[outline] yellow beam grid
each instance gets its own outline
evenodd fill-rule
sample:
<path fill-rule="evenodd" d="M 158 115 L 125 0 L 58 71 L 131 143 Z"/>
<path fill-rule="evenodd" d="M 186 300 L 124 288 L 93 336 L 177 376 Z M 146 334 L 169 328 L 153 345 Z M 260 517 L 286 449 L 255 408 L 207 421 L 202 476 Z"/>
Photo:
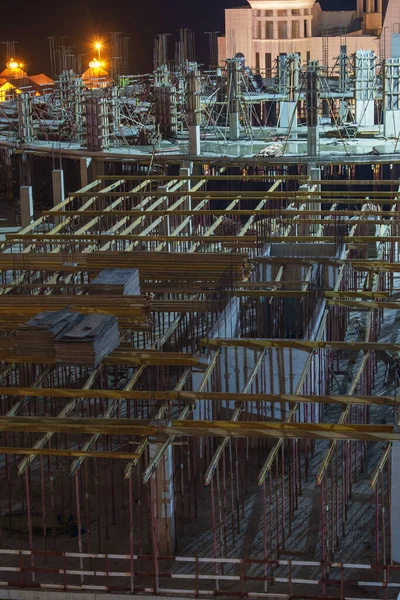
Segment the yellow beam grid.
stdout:
<path fill-rule="evenodd" d="M 298 402 L 307 403 L 335 404 L 340 405 L 349 403 L 349 395 L 316 395 L 276 394 L 268 393 L 246 392 L 185 391 L 176 390 L 162 391 L 143 390 L 137 391 L 98 389 L 48 388 L 0 387 L 0 396 L 5 397 L 36 397 L 69 398 L 81 397 L 85 399 L 124 400 L 130 400 L 164 402 L 169 406 L 174 402 L 180 401 L 193 403 L 198 401 L 237 402 L 281 403 L 283 402 L 294 403 Z M 400 402 L 400 397 L 388 395 L 353 395 L 350 402 L 355 405 L 383 405 L 398 406 Z"/>
<path fill-rule="evenodd" d="M 400 441 L 400 434 L 390 425 L 340 424 L 314 423 L 261 422 L 249 421 L 236 422 L 228 421 L 188 420 L 176 419 L 164 424 L 150 419 L 104 418 L 84 418 L 76 417 L 72 418 L 54 417 L 0 417 L 0 431 L 7 432 L 21 432 L 44 433 L 51 436 L 54 432 L 69 434 L 92 434 L 118 436 L 150 436 L 157 439 L 167 445 L 177 437 L 187 436 L 202 437 L 243 437 L 256 438 L 303 439 L 348 440 L 377 442 L 388 441 Z M 33 450 L 39 449 L 34 446 Z"/>
<path fill-rule="evenodd" d="M 125 428 L 124 419 L 113 419 L 120 400 L 145 399 L 162 402 L 156 413 L 156 421 L 165 418 L 172 401 L 188 402 L 178 419 L 167 426 L 130 423 L 143 438 L 136 453 L 117 451 L 130 460 L 124 475 L 129 477 L 146 448 L 149 434 L 167 436 L 159 452 L 142 476 L 147 481 L 176 435 L 214 435 L 222 438 L 206 474 L 206 484 L 210 481 L 230 437 L 235 435 L 276 437 L 279 442 L 271 451 L 259 475 L 262 484 L 285 437 L 332 439 L 331 447 L 340 439 L 387 440 L 389 446 L 398 434 L 390 426 L 351 426 L 346 424 L 350 404 L 398 405 L 393 396 L 359 396 L 355 391 L 370 352 L 386 351 L 399 352 L 400 345 L 375 342 L 370 339 L 370 324 L 364 342 L 327 342 L 322 339 L 330 306 L 341 306 L 351 310 L 370 310 L 368 325 L 375 309 L 399 309 L 400 304 L 388 294 L 377 289 L 377 272 L 400 272 L 400 263 L 384 261 L 382 253 L 386 243 L 398 243 L 398 191 L 374 191 L 374 187 L 394 185 L 394 181 L 313 181 L 297 176 L 228 176 L 168 177 L 162 176 L 103 177 L 73 195 L 17 234 L 10 234 L 1 246 L 8 252 L 0 254 L 0 269 L 12 271 L 18 275 L 0 286 L 0 327 L 12 329 L 38 312 L 66 306 L 66 297 L 52 295 L 62 289 L 77 289 L 76 296 L 68 296 L 68 306 L 81 312 L 101 311 L 118 316 L 121 325 L 133 329 L 146 320 L 150 311 L 173 313 L 175 328 L 184 314 L 209 312 L 207 296 L 229 271 L 233 282 L 222 302 L 213 301 L 213 306 L 222 311 L 230 296 L 304 298 L 314 293 L 309 287 L 313 265 L 337 266 L 339 272 L 333 291 L 321 291 L 324 307 L 324 316 L 315 340 L 270 340 L 253 338 L 234 340 L 204 340 L 212 354 L 206 357 L 180 352 L 165 352 L 158 341 L 150 350 L 134 350 L 123 345 L 95 368 L 81 390 L 41 387 L 54 366 L 54 362 L 46 359 L 47 367 L 31 388 L 4 387 L 3 395 L 21 398 L 6 416 L 0 427 L 20 427 L 21 418 L 15 415 L 31 397 L 49 396 L 72 399 L 54 420 L 29 420 L 27 427 L 48 427 L 34 430 L 45 434 L 18 467 L 21 474 L 37 455 L 47 452 L 43 447 L 55 432 L 70 422 L 92 436 L 78 453 L 71 472 L 75 472 L 85 458 L 94 455 L 90 449 L 107 426 Z M 316 349 L 364 353 L 347 395 L 313 396 L 301 392 Z M 293 348 L 307 351 L 308 359 L 293 394 L 252 394 L 251 388 L 268 348 Z M 178 300 L 93 296 L 90 279 L 105 267 L 139 267 L 142 290 L 146 293 L 195 294 L 196 300 Z M 223 345 L 253 349 L 257 355 L 254 367 L 241 393 L 207 391 Z M 272 257 L 254 257 L 252 247 L 267 243 L 344 243 L 340 258 Z M 132 389 L 147 365 L 181 366 L 186 368 L 174 390 L 164 392 L 138 391 Z M 266 402 L 288 402 L 291 407 L 286 423 L 245 423 L 238 420 L 247 401 Z M 291 422 L 302 402 L 334 403 L 345 407 L 338 425 L 300 424 Z M 235 401 L 236 407 L 230 422 L 196 422 L 188 420 L 197 401 L 204 400 Z M 106 364 L 132 364 L 138 367 L 124 390 L 97 390 L 92 388 Z M 104 398 L 112 401 L 103 420 L 70 419 L 71 412 L 86 398 Z M 356 270 L 376 274 L 370 289 L 347 291 L 341 288 L 346 264 Z M 270 187 L 264 191 L 211 191 L 204 189 L 208 180 L 241 182 L 261 181 Z M 0 360 L 11 363 L 0 375 L 0 381 L 20 362 L 43 364 L 37 357 L 16 357 L 12 346 L 4 348 L 5 336 L 0 345 Z M 263 283 L 247 281 L 256 264 L 279 265 L 275 279 Z M 302 280 L 289 282 L 297 289 L 283 289 L 285 267 L 291 263 L 309 267 Z M 378 258 L 369 260 L 350 258 L 349 253 L 372 242 L 381 243 Z M 204 371 L 199 392 L 188 392 L 183 389 L 193 368 Z M 237 217 L 240 226 L 236 235 L 219 235 L 218 230 L 225 217 Z M 309 184 L 305 191 L 276 191 L 282 183 L 291 180 Z M 380 227 L 378 235 L 357 235 L 357 227 L 371 224 L 370 215 Z M 339 185 L 353 186 L 368 185 L 372 188 L 367 200 L 364 191 L 318 189 Z M 340 225 L 351 228 L 346 236 L 324 235 L 324 226 Z M 196 234 L 195 219 L 205 217 L 202 234 Z M 213 210 L 210 201 L 227 201 L 227 208 Z M 310 234 L 294 235 L 294 228 L 308 225 Z M 288 202 L 287 208 L 268 208 L 270 201 Z M 29 303 L 14 293 L 20 289 L 30 292 Z M 257 200 L 255 209 L 242 208 L 241 201 Z M 220 244 L 216 252 L 199 253 L 209 244 Z M 80 273 L 88 281 L 78 286 L 73 278 Z M 143 251 L 143 244 L 155 243 L 152 251 Z M 321 467 L 320 475 L 329 463 L 329 452 Z M 102 181 L 114 182 L 99 190 Z M 330 209 L 318 209 L 322 204 L 332 204 Z M 392 210 L 383 210 L 383 204 L 392 206 Z M 30 449 L 14 448 L 24 454 Z M 14 252 L 22 244 L 26 245 L 22 251 Z M 269 230 L 258 226 L 269 223 Z"/>

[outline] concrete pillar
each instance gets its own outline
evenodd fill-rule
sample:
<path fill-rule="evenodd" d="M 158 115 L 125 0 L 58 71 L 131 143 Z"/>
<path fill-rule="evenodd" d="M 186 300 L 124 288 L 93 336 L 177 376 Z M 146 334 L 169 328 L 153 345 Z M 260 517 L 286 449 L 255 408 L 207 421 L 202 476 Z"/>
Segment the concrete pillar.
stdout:
<path fill-rule="evenodd" d="M 307 67 L 307 93 L 306 97 L 307 107 L 307 152 L 309 163 L 314 163 L 318 152 L 319 130 L 318 104 L 319 96 L 319 87 L 318 70 L 319 66 L 317 62 L 311 61 Z"/>
<path fill-rule="evenodd" d="M 169 556 L 173 554 L 175 547 L 175 527 L 174 504 L 173 473 L 173 461 L 172 446 L 169 445 L 158 465 L 157 468 L 150 478 L 150 485 L 153 529 L 154 534 L 153 547 L 156 555 Z M 150 437 L 149 450 L 149 457 L 150 461 L 154 459 L 162 447 L 162 442 L 154 441 Z"/>
<path fill-rule="evenodd" d="M 278 21 L 276 17 L 275 11 L 274 10 L 273 25 L 273 39 L 277 39 L 279 38 L 278 25 Z"/>
<path fill-rule="evenodd" d="M 93 180 L 97 180 L 100 176 L 104 176 L 105 172 L 105 164 L 104 160 L 99 159 L 98 161 L 97 159 L 92 161 L 92 174 Z"/>
<path fill-rule="evenodd" d="M 358 50 L 355 55 L 355 115 L 356 123 L 363 127 L 369 127 L 374 126 L 376 82 L 376 57 L 373 51 Z"/>
<path fill-rule="evenodd" d="M 287 39 L 290 40 L 292 39 L 292 19 L 290 18 L 288 18 L 287 23 Z"/>
<path fill-rule="evenodd" d="M 234 141 L 239 139 L 240 135 L 239 114 L 237 113 L 231 113 L 229 116 L 229 136 L 231 141 Z"/>
<path fill-rule="evenodd" d="M 297 128 L 297 102 L 293 101 L 291 102 L 285 101 L 280 102 L 279 125 L 280 128 L 293 129 Z"/>
<path fill-rule="evenodd" d="M 400 110 L 390 110 L 384 112 L 384 133 L 385 137 L 397 138 L 400 134 Z"/>
<path fill-rule="evenodd" d="M 309 165 L 308 171 L 311 181 L 311 187 L 314 187 L 314 181 L 319 181 L 321 178 L 321 171 L 320 167 Z M 321 202 L 319 201 L 319 197 L 313 197 L 313 202 L 310 206 L 311 210 L 316 210 L 321 211 Z M 319 226 L 318 224 L 313 225 L 313 223 L 310 228 L 310 234 L 317 233 Z M 318 184 L 315 191 L 320 191 L 321 187 L 320 184 Z M 318 220 L 320 216 L 316 215 L 315 219 Z"/>
<path fill-rule="evenodd" d="M 306 21 L 307 37 L 312 37 L 312 19 L 311 17 L 307 17 Z"/>
<path fill-rule="evenodd" d="M 304 38 L 304 17 L 300 17 L 299 22 L 299 36 L 300 38 Z M 300 11 L 303 12 L 303 11 L 304 10 Z"/>
<path fill-rule="evenodd" d="M 400 88 L 399 84 L 400 66 L 400 58 L 392 58 L 385 61 L 384 70 L 384 84 L 383 88 L 384 110 L 383 114 L 384 118 L 384 135 L 387 137 L 398 137 L 400 132 Z"/>
<path fill-rule="evenodd" d="M 189 154 L 196 156 L 200 155 L 200 125 L 188 125 L 189 135 Z"/>
<path fill-rule="evenodd" d="M 161 218 L 162 220 L 159 226 L 159 232 L 160 236 L 170 236 L 170 221 L 168 216 L 162 216 Z M 169 205 L 169 198 L 167 195 L 163 200 L 158 206 L 159 210 L 166 210 Z M 157 187 L 157 192 L 161 192 L 160 193 L 168 191 L 168 187 L 164 185 Z M 170 249 L 170 243 L 166 242 L 165 248 L 168 252 Z M 160 200 L 162 197 L 160 194 Z"/>
<path fill-rule="evenodd" d="M 391 558 L 394 563 L 400 563 L 400 537 L 398 534 L 400 530 L 400 442 L 392 442 L 391 463 L 391 501 L 390 505 L 391 515 L 391 528 L 392 532 L 391 539 Z"/>
<path fill-rule="evenodd" d="M 34 210 L 32 190 L 32 186 L 20 186 L 20 201 L 21 219 L 21 223 L 23 228 L 27 227 L 34 219 Z"/>
<path fill-rule="evenodd" d="M 80 160 L 80 178 L 81 186 L 82 188 L 88 185 L 92 180 L 89 174 L 89 170 L 92 160 L 90 157 L 81 157 Z"/>
<path fill-rule="evenodd" d="M 187 181 L 183 182 L 182 188 L 182 192 L 189 192 L 191 188 L 191 182 L 189 178 L 192 173 L 192 169 L 187 167 L 181 167 L 179 172 L 179 176 L 188 178 Z M 188 210 L 192 210 L 192 198 L 189 194 L 184 201 L 183 209 Z M 193 224 L 192 221 L 193 219 L 191 218 L 188 225 L 189 235 L 193 234 L 192 233 Z"/>
<path fill-rule="evenodd" d="M 56 206 L 65 200 L 64 182 L 63 169 L 52 170 L 52 177 L 53 199 L 53 205 Z"/>
<path fill-rule="evenodd" d="M 361 99 L 357 99 L 355 102 L 355 119 L 357 124 L 363 127 L 369 127 L 374 125 L 374 99 L 365 100 Z"/>

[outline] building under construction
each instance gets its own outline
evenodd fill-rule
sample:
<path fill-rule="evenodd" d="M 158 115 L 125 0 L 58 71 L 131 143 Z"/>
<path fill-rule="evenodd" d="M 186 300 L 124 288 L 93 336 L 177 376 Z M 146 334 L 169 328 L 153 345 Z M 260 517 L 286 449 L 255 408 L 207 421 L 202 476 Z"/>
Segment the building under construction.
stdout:
<path fill-rule="evenodd" d="M 132 596 L 377 599 L 392 600 L 400 593 L 400 437 L 397 389 L 400 381 L 399 298 L 399 92 L 400 59 L 379 60 L 371 50 L 348 55 L 344 43 L 335 65 L 327 69 L 315 62 L 302 63 L 298 54 L 276 57 L 275 77 L 260 79 L 238 57 L 227 60 L 226 67 L 197 68 L 191 32 L 182 30 L 173 62 L 167 59 L 166 36 L 157 36 L 152 74 L 116 77 L 107 87 L 88 87 L 71 70 L 63 71 L 51 93 L 37 98 L 26 92 L 0 105 L 1 241 L 0 266 L 0 436 L 0 598 L 96 598 Z M 210 33 L 210 46 L 215 54 L 216 34 Z"/>

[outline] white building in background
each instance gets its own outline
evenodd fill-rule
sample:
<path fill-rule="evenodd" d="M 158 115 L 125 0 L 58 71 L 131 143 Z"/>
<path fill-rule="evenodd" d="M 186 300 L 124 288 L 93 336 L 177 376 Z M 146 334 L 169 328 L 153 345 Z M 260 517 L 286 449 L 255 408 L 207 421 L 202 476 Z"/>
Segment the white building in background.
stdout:
<path fill-rule="evenodd" d="M 255 72 L 267 77 L 274 74 L 276 59 L 279 54 L 300 53 L 302 63 L 312 60 L 319 60 L 322 66 L 334 67 L 340 52 L 340 45 L 346 45 L 348 56 L 359 50 L 372 50 L 382 58 L 389 58 L 392 54 L 392 34 L 400 34 L 400 0 L 357 0 L 357 10 L 339 11 L 323 11 L 319 3 L 314 0 L 248 0 L 249 4 L 243 7 L 225 10 L 225 36 L 219 38 L 219 62 L 222 66 L 227 58 L 231 58 L 238 54 L 243 54 L 247 65 Z"/>

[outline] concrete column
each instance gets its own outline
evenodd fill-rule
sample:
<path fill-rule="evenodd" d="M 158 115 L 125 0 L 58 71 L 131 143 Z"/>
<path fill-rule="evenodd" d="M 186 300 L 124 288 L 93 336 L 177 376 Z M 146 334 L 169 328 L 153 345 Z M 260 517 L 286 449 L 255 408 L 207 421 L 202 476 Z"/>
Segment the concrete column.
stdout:
<path fill-rule="evenodd" d="M 52 170 L 52 177 L 53 199 L 53 205 L 56 206 L 65 200 L 64 182 L 63 169 Z"/>
<path fill-rule="evenodd" d="M 105 174 L 105 164 L 104 160 L 93 160 L 92 163 L 92 174 L 93 180 L 97 179 Z"/>
<path fill-rule="evenodd" d="M 289 129 L 297 129 L 297 112 L 296 108 L 297 106 L 297 102 L 291 101 L 292 102 L 284 101 L 280 101 L 279 123 L 278 127 Z"/>
<path fill-rule="evenodd" d="M 300 38 L 304 38 L 304 17 L 301 15 L 299 19 L 299 36 Z M 300 12 L 303 13 L 303 10 Z"/>
<path fill-rule="evenodd" d="M 312 17 L 307 17 L 306 22 L 307 33 L 307 37 L 312 37 Z"/>
<path fill-rule="evenodd" d="M 90 157 L 81 157 L 80 160 L 80 178 L 81 186 L 82 188 L 86 186 L 91 182 L 91 178 L 89 174 L 89 170 L 92 160 Z"/>
<path fill-rule="evenodd" d="M 188 125 L 189 135 L 189 154 L 191 155 L 198 156 L 200 153 L 200 125 Z"/>
<path fill-rule="evenodd" d="M 273 19 L 273 39 L 278 39 L 278 22 L 276 13 L 274 10 Z"/>
<path fill-rule="evenodd" d="M 191 182 L 189 178 L 192 172 L 192 168 L 181 167 L 179 171 L 179 176 L 186 177 L 189 179 L 183 183 L 182 188 L 182 192 L 186 191 L 189 192 L 191 188 Z M 192 196 L 188 195 L 185 200 L 183 207 L 186 210 L 192 210 Z M 192 222 L 192 218 L 191 218 L 188 225 L 189 235 L 191 235 L 193 226 Z"/>
<path fill-rule="evenodd" d="M 396 563 L 400 563 L 400 538 L 399 534 L 400 530 L 400 442 L 392 442 L 391 463 L 391 503 L 390 507 L 391 511 L 391 528 L 392 532 L 391 539 L 391 553 L 392 561 Z"/>
<path fill-rule="evenodd" d="M 170 222 L 168 216 L 162 216 L 161 218 L 162 220 L 159 227 L 160 236 L 170 236 Z M 168 207 L 168 196 L 166 196 L 159 206 L 158 205 L 159 210 L 166 210 Z M 168 186 L 157 186 L 157 192 L 164 192 L 168 191 Z M 170 251 L 170 243 L 166 242 L 165 250 Z M 162 196 L 159 197 L 162 198 Z"/>
<path fill-rule="evenodd" d="M 308 169 L 308 173 L 311 179 L 310 187 L 314 187 L 314 181 L 319 181 L 321 178 L 321 171 L 320 167 L 310 165 Z M 321 210 L 321 203 L 318 197 L 313 197 L 314 202 L 310 205 L 311 210 Z M 315 224 L 310 226 L 310 234 L 317 233 L 319 225 Z M 321 187 L 320 184 L 318 184 L 315 191 L 320 191 Z M 316 215 L 315 219 L 318 220 L 320 216 Z"/>
<path fill-rule="evenodd" d="M 385 110 L 384 113 L 384 133 L 385 137 L 397 138 L 400 133 L 400 110 Z"/>
<path fill-rule="evenodd" d="M 20 201 L 21 219 L 21 223 L 23 228 L 27 227 L 34 219 L 34 210 L 32 190 L 32 186 L 20 186 Z"/>
<path fill-rule="evenodd" d="M 287 23 L 287 39 L 290 40 L 292 39 L 292 19 L 290 18 L 288 18 Z"/>
<path fill-rule="evenodd" d="M 357 124 L 363 127 L 370 127 L 374 125 L 374 99 L 370 99 L 366 100 L 362 99 L 355 99 L 355 119 Z"/>
<path fill-rule="evenodd" d="M 175 527 L 174 504 L 173 473 L 173 460 L 172 447 L 170 444 L 167 449 L 150 479 L 150 485 L 153 529 L 154 535 L 153 546 L 154 550 L 157 555 L 168 556 L 173 554 L 175 547 Z M 149 449 L 149 455 L 150 461 L 154 459 L 162 447 L 162 442 L 154 441 L 150 438 Z"/>
<path fill-rule="evenodd" d="M 229 118 L 229 136 L 231 141 L 235 141 L 239 139 L 240 135 L 239 114 L 240 113 L 230 113 Z"/>

